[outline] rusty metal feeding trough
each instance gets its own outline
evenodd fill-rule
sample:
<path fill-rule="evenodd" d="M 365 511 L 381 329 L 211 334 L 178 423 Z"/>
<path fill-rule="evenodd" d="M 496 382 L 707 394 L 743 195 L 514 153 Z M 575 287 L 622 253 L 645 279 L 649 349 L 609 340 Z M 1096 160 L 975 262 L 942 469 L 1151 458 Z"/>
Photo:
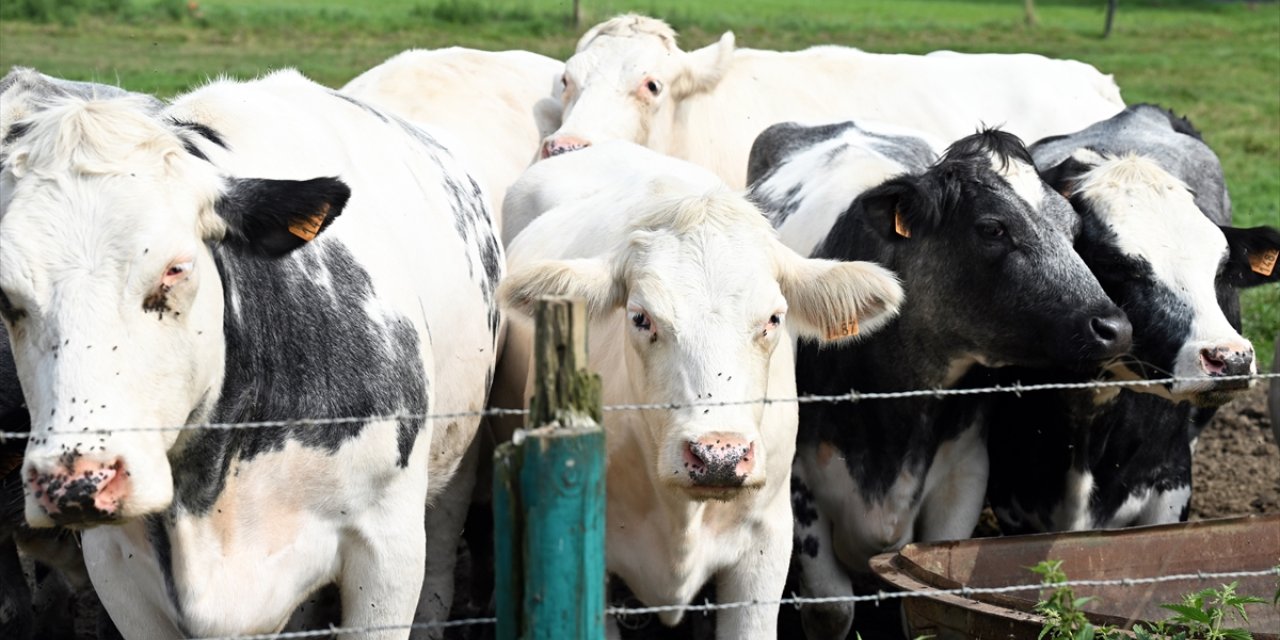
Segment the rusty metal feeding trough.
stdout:
<path fill-rule="evenodd" d="M 1036 583 L 1028 568 L 1044 560 L 1060 560 L 1069 579 L 1117 579 L 1266 569 L 1280 565 L 1280 515 L 1235 518 L 1126 529 L 1033 535 L 908 545 L 899 552 L 879 555 L 872 560 L 872 569 L 888 583 L 904 591 L 991 587 Z M 1032 611 L 1040 593 L 1030 590 L 1007 593 L 927 596 L 902 599 L 906 619 L 912 637 L 928 634 L 936 638 L 1037 639 L 1044 619 Z M 1159 605 L 1180 602 L 1183 595 L 1234 580 L 1211 581 L 1193 578 L 1148 584 L 1074 587 L 1075 595 L 1096 597 L 1083 607 L 1092 622 L 1127 627 L 1136 621 L 1165 619 L 1172 614 Z M 1238 593 L 1264 598 L 1268 604 L 1250 607 L 1248 627 L 1257 640 L 1280 638 L 1280 609 L 1270 603 L 1278 590 L 1276 575 L 1240 578 Z"/>

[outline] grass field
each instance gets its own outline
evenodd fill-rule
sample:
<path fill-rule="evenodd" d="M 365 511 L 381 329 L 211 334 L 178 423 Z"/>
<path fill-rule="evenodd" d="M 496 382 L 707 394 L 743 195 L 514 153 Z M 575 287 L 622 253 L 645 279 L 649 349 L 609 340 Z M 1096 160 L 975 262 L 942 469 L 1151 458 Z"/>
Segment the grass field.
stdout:
<path fill-rule="evenodd" d="M 491 49 L 522 48 L 564 59 L 583 29 L 601 19 L 628 10 L 664 17 L 681 31 L 686 49 L 709 43 L 727 28 L 737 32 L 739 46 L 787 49 L 834 42 L 876 51 L 923 52 L 943 48 L 964 51 L 1028 51 L 1086 61 L 1115 76 L 1127 102 L 1157 102 L 1191 118 L 1223 159 L 1238 226 L 1280 225 L 1280 4 L 1269 2 L 1122 1 L 1112 37 L 1101 40 L 1105 1 L 1037 1 L 1038 26 L 1025 25 L 1022 2 L 1015 0 L 725 0 L 652 0 L 635 2 L 583 0 L 583 27 L 570 27 L 570 0 L 203 0 L 5 0 L 0 5 L 0 67 L 28 65 L 62 77 L 115 83 L 136 90 L 171 96 L 219 74 L 247 78 L 278 67 L 293 66 L 320 82 L 336 87 L 402 49 L 459 45 Z M 1250 290 L 1245 297 L 1245 334 L 1254 341 L 1264 362 L 1269 362 L 1273 340 L 1280 332 L 1280 285 Z"/>

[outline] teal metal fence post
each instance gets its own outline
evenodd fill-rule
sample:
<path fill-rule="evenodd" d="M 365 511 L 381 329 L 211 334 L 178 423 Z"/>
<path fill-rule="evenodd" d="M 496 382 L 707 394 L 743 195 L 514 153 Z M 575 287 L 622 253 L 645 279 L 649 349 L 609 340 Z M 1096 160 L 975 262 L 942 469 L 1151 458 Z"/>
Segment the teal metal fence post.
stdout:
<path fill-rule="evenodd" d="M 605 454 L 599 377 L 587 372 L 585 302 L 557 297 L 540 299 L 536 310 L 534 391 L 526 430 L 518 431 L 511 442 L 500 445 L 495 453 L 494 494 L 497 631 L 499 640 L 600 640 L 604 638 L 605 571 L 604 556 L 605 484 Z"/>

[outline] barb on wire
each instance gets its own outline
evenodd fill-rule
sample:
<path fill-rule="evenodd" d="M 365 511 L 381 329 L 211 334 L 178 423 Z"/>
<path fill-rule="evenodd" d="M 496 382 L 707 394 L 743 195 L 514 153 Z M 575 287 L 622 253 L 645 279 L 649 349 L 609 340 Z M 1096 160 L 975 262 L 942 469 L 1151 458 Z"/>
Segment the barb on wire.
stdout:
<path fill-rule="evenodd" d="M 237 635 L 200 638 L 200 640 L 291 640 L 309 638 L 327 637 L 332 635 L 343 634 L 369 633 L 382 631 L 438 629 L 473 625 L 490 624 L 496 624 L 496 618 L 490 617 L 459 620 L 365 627 L 340 627 L 332 626 L 326 629 L 245 635 Z"/>
<path fill-rule="evenodd" d="M 924 397 L 942 398 L 948 396 L 978 395 L 994 393 L 1015 393 L 1020 395 L 1027 392 L 1053 390 L 1072 390 L 1156 386 L 1181 382 L 1203 381 L 1204 378 L 1182 377 L 1171 377 L 1163 379 L 1098 381 L 1071 383 L 1050 383 L 1031 385 L 1014 384 L 1009 386 L 997 386 L 979 388 L 927 389 L 892 392 L 861 392 L 852 390 L 845 394 L 827 395 L 813 395 L 785 398 L 763 398 L 721 401 L 701 400 L 685 404 L 673 403 L 645 403 L 608 405 L 603 407 L 604 412 L 647 410 L 675 410 L 687 408 L 723 407 L 759 404 L 769 405 L 787 403 L 793 404 L 855 402 L 870 400 L 901 399 Z M 528 415 L 527 409 L 493 409 L 434 414 L 396 414 L 377 416 L 325 418 L 310 418 L 232 423 L 211 423 L 161 427 L 84 428 L 74 434 L 109 434 L 119 432 L 151 432 L 317 426 L 375 421 L 446 419 L 466 417 L 507 416 Z M 1252 374 L 1214 377 L 1213 382 L 1226 382 L 1280 378 L 1280 373 Z M 30 437 L 31 433 L 0 431 L 0 440 L 11 438 L 21 439 Z"/>
<path fill-rule="evenodd" d="M 791 597 L 772 600 L 758 600 L 737 602 L 677 605 L 666 605 L 634 608 L 620 607 L 606 607 L 606 615 L 627 615 L 650 614 L 677 611 L 702 612 L 758 606 L 793 605 L 870 602 L 917 597 L 928 597 L 942 595 L 954 595 L 967 596 L 979 594 L 997 594 L 1081 586 L 1131 586 L 1189 580 L 1209 580 L 1269 576 L 1280 576 L 1280 566 L 1266 569 L 1223 572 L 1201 572 L 1137 578 L 1091 579 L 1081 579 L 1049 584 L 1040 583 L 994 587 L 966 587 L 894 592 L 881 591 L 875 594 L 844 596 L 816 597 Z"/>

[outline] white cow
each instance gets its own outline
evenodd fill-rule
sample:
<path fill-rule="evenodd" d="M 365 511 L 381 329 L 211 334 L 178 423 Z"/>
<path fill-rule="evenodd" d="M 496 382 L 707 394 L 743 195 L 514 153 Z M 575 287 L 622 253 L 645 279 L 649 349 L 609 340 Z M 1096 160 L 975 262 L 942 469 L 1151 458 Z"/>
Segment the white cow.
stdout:
<path fill-rule="evenodd" d="M 1112 78 L 1079 61 L 1049 59 L 1035 54 L 966 54 L 939 52 L 930 55 L 878 54 L 847 47 L 823 46 L 796 52 L 735 49 L 733 33 L 727 31 L 717 43 L 688 53 L 677 48 L 675 31 L 659 20 L 629 13 L 591 28 L 579 41 L 576 53 L 567 61 L 563 82 L 563 125 L 543 142 L 543 158 L 609 139 L 629 140 L 709 168 L 733 186 L 742 188 L 751 142 L 767 127 L 781 121 L 820 122 L 851 119 L 886 122 L 916 128 L 950 141 L 973 133 L 982 125 L 998 126 L 1027 140 L 1075 131 L 1125 108 Z"/>
<path fill-rule="evenodd" d="M 341 92 L 398 114 L 419 125 L 423 125 L 463 161 L 488 194 L 494 211 L 498 212 L 506 189 L 537 156 L 540 140 L 559 125 L 560 106 L 556 92 L 564 66 L 561 61 L 526 51 L 489 52 L 457 47 L 441 49 L 405 51 L 356 77 L 342 88 Z"/>
<path fill-rule="evenodd" d="M 475 417 L 435 424 L 420 414 L 477 410 L 484 405 L 500 325 L 495 291 L 504 263 L 490 216 L 475 184 L 433 138 L 403 121 L 322 87 L 289 70 L 246 83 L 219 81 L 177 99 L 158 112 L 148 99 L 59 97 L 14 125 L 0 164 L 0 308 L 33 424 L 24 464 L 27 520 L 34 526 L 85 526 L 83 549 L 94 587 L 119 628 L 128 638 L 168 638 L 277 631 L 310 591 L 335 580 L 341 587 L 344 626 L 402 625 L 413 620 L 419 603 L 448 602 L 454 551 L 471 482 L 460 465 L 478 426 Z M 356 420 L 234 430 L 172 430 L 183 424 L 350 417 Z M 405 638 L 402 629 L 363 637 Z"/>
<path fill-rule="evenodd" d="M 712 579 L 722 601 L 770 600 L 781 597 L 792 545 L 789 470 L 795 447 L 797 413 L 795 404 L 710 404 L 715 402 L 791 396 L 796 392 L 792 340 L 800 335 L 825 340 L 848 338 L 855 319 L 866 335 L 895 315 L 902 293 L 895 277 L 874 264 L 804 259 L 782 245 L 760 212 L 740 195 L 697 179 L 652 175 L 651 163 L 664 162 L 658 154 L 631 144 L 617 142 L 548 161 L 542 174 L 518 180 L 513 192 L 535 179 L 551 193 L 570 193 L 581 178 L 568 161 L 591 161 L 614 169 L 608 185 L 582 200 L 570 197 L 534 220 L 512 243 L 502 300 L 526 314 L 540 295 L 565 294 L 586 298 L 589 306 L 589 363 L 602 377 L 604 403 L 674 403 L 682 409 L 607 412 L 607 568 L 648 605 L 687 604 Z M 722 611 L 716 620 L 719 639 L 776 637 L 777 607 L 759 606 Z M 527 372 L 528 361 L 513 356 L 527 351 L 531 332 L 527 320 L 512 320 L 501 367 Z M 664 623 L 677 624 L 681 611 L 661 614 Z"/>

